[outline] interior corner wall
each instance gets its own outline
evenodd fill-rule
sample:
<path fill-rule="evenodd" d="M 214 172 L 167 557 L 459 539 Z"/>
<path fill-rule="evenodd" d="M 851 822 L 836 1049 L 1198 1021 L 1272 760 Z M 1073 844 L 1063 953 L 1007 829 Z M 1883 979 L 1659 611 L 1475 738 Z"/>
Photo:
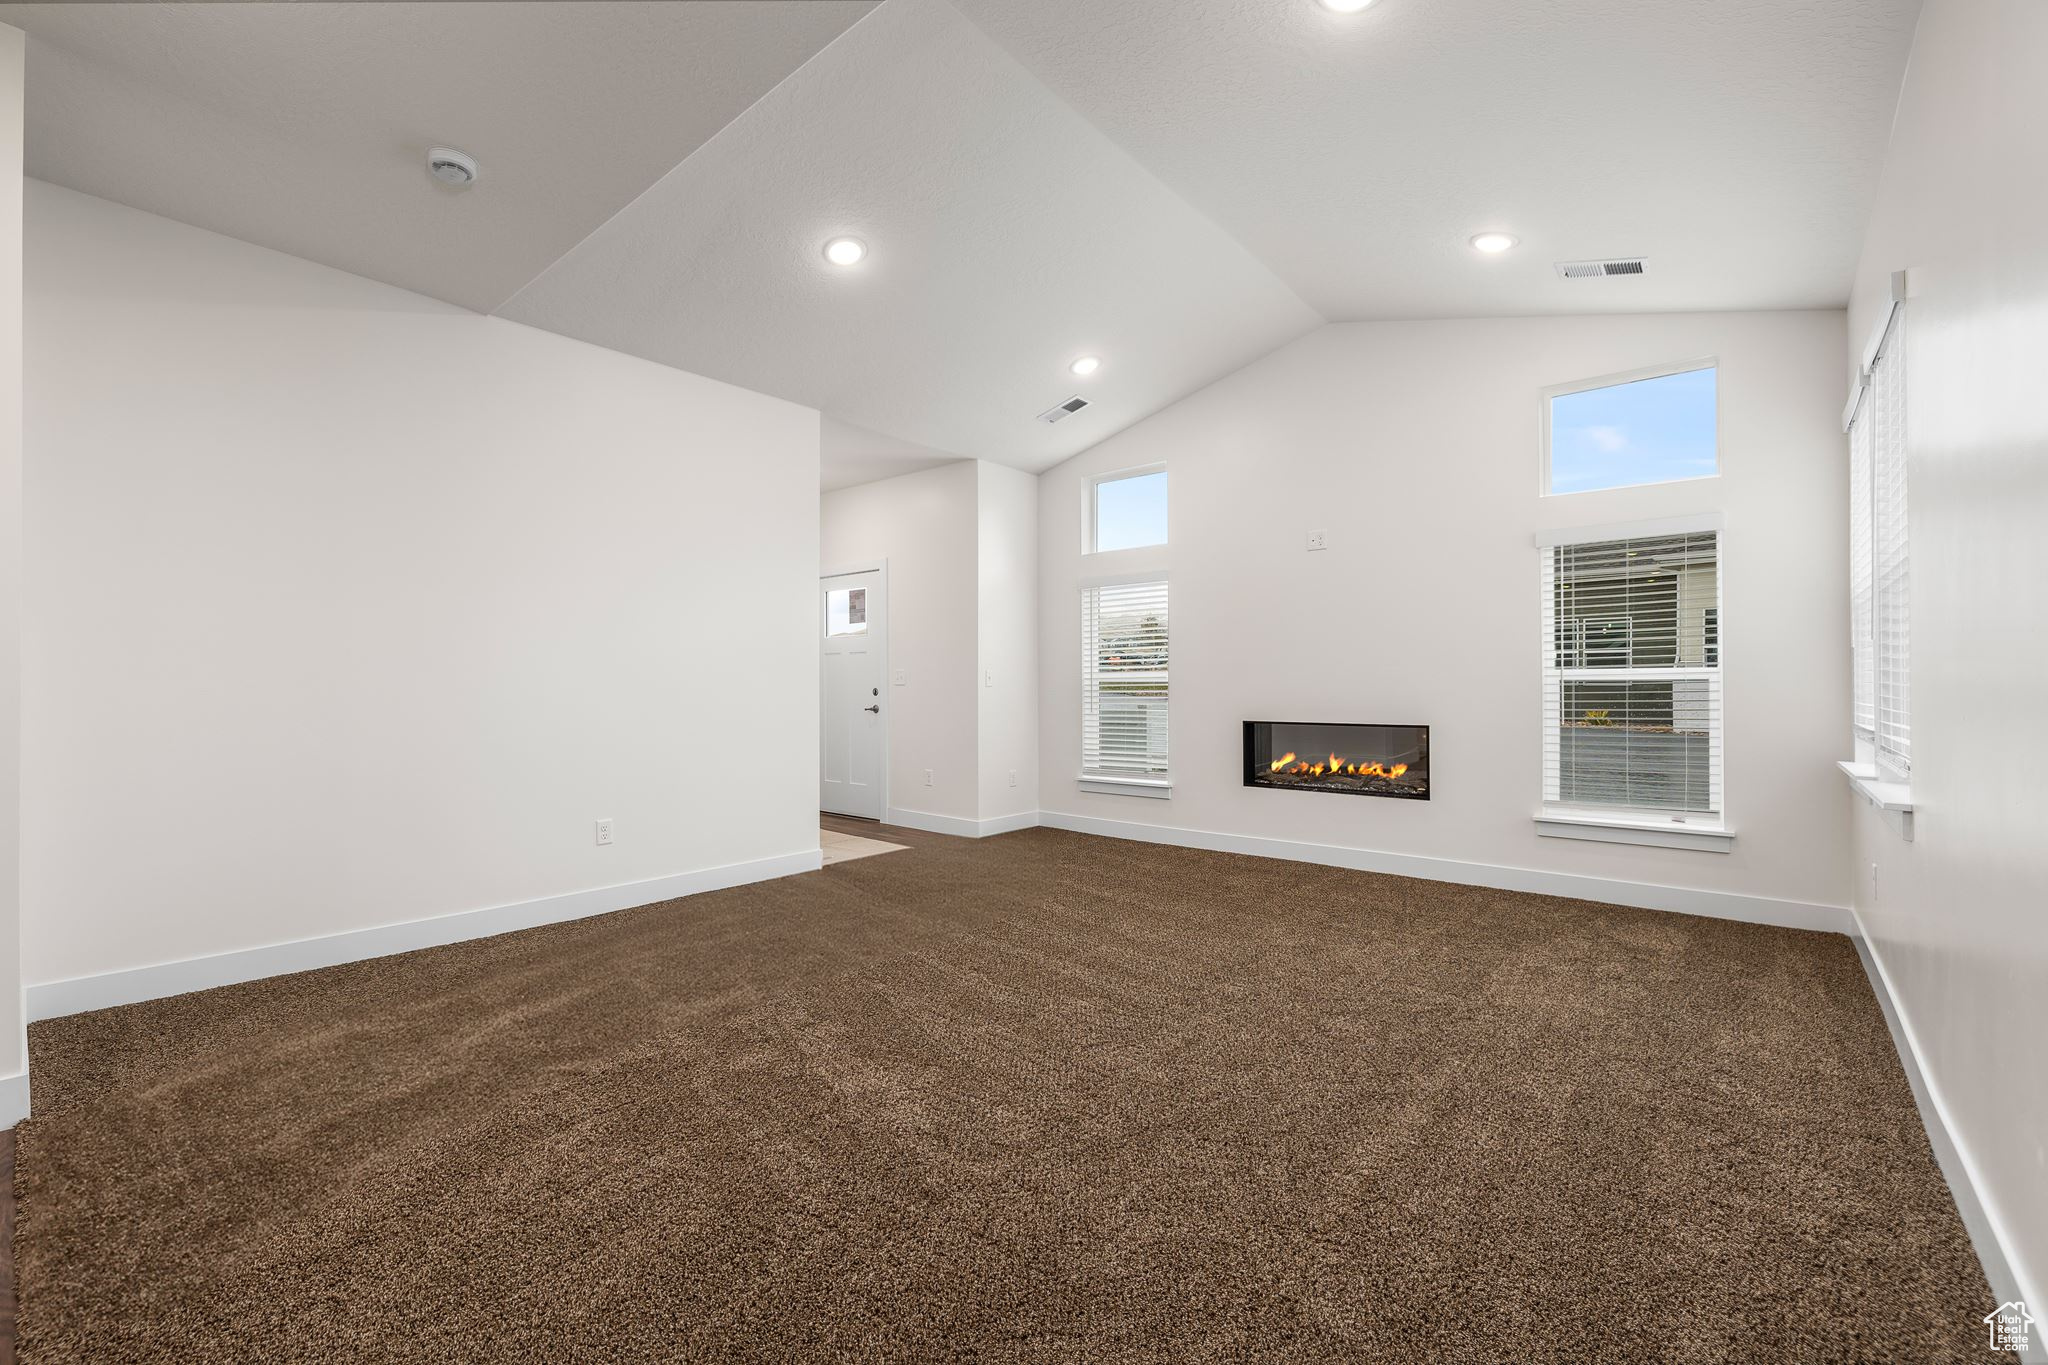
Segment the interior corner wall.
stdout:
<path fill-rule="evenodd" d="M 1896 270 L 1909 272 L 1904 337 L 1910 539 L 1912 842 L 1885 816 L 1842 792 L 1836 798 L 1853 812 L 1856 911 L 1913 1040 L 1923 1072 L 2019 1283 L 1993 1287 L 2040 1307 L 2048 1295 L 2048 767 L 2027 727 L 2048 682 L 2048 341 L 2048 180 L 2040 172 L 2040 137 L 2048 122 L 2048 7 L 2031 0 L 1930 0 L 1922 12 L 1851 302 L 1846 354 L 1859 361 Z"/>
<path fill-rule="evenodd" d="M 978 520 L 977 633 L 981 678 L 978 694 L 979 816 L 984 822 L 1034 817 L 1038 807 L 1037 534 L 1037 482 L 1034 476 L 1000 464 L 976 463 Z"/>
<path fill-rule="evenodd" d="M 1846 381 L 1840 311 L 1555 317 L 1331 325 L 1301 339 L 1041 475 L 1041 808 L 1087 829 L 1107 820 L 1125 832 L 1186 831 L 1380 855 L 1379 866 L 1424 858 L 1454 881 L 1496 868 L 1599 881 L 1572 892 L 1628 900 L 1631 888 L 1683 889 L 1689 902 L 1741 896 L 1788 922 L 1846 923 L 1848 822 L 1835 761 L 1847 752 L 1846 449 L 1838 418 Z M 1726 814 L 1737 835 L 1729 854 L 1539 837 L 1541 710 L 1538 532 L 1709 512 L 1725 513 Z M 1171 800 L 1079 791 L 1079 587 L 1093 576 L 1122 573 L 1129 557 L 1158 555 L 1171 583 Z M 1541 391 L 1548 386 L 1706 357 L 1718 358 L 1720 477 L 1558 497 L 1539 497 Z M 1321 797 L 1243 787 L 1241 722 L 1253 719 L 1430 724 L 1433 793 L 1430 802 Z M 1156 464 L 1169 471 L 1169 546 L 1085 557 L 1081 526 L 1089 477 Z M 1327 531 L 1328 550 L 1307 551 L 1306 532 Z"/>
<path fill-rule="evenodd" d="M 815 791 L 787 774 L 813 771 L 818 750 L 815 600 L 820 416 L 813 410 L 490 317 L 33 180 L 27 185 L 23 945 L 28 981 L 39 984 L 763 862 L 817 857 Z M 755 762 L 728 764 L 730 736 L 744 736 Z M 616 843 L 596 846 L 598 819 L 615 821 Z"/>
<path fill-rule="evenodd" d="M 20 926 L 21 630 L 21 578 L 23 409 L 22 288 L 24 82 L 25 36 L 19 29 L 0 24 L 0 1129 L 11 1125 L 27 1113 L 25 1026 Z"/>
<path fill-rule="evenodd" d="M 888 713 L 888 810 L 912 823 L 918 815 L 970 822 L 979 819 L 978 662 L 978 484 L 976 463 L 964 461 L 826 493 L 820 499 L 821 572 L 887 560 L 890 684 L 884 690 Z"/>

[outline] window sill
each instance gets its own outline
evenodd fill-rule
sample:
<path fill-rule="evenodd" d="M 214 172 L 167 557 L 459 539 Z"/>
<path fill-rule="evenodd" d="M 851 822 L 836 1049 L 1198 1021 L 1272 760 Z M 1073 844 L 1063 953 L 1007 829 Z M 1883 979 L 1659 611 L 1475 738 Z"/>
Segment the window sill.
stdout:
<path fill-rule="evenodd" d="M 1886 780 L 1874 764 L 1865 764 L 1843 761 L 1836 764 L 1849 778 L 1852 789 L 1882 811 L 1911 813 L 1914 806 L 1909 784 Z"/>
<path fill-rule="evenodd" d="M 1168 799 L 1172 797 L 1172 781 L 1165 778 L 1125 778 L 1083 774 L 1078 779 L 1078 790 L 1100 794 Z"/>
<path fill-rule="evenodd" d="M 1675 848 L 1726 854 L 1732 851 L 1735 833 L 1725 826 L 1693 823 L 1682 824 L 1666 819 L 1561 811 L 1544 811 L 1535 816 L 1538 836 Z"/>
<path fill-rule="evenodd" d="M 1909 783 L 1886 780 L 1875 764 L 1840 761 L 1836 764 L 1847 777 L 1852 790 L 1881 813 L 1900 815 L 1900 833 L 1909 842 L 1913 837 L 1914 801 Z"/>

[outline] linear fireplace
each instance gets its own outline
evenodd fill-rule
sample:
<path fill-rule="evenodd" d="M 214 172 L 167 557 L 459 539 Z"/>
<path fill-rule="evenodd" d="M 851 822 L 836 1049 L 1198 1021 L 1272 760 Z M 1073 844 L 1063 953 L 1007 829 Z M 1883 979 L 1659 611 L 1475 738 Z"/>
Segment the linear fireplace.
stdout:
<path fill-rule="evenodd" d="M 1245 721 L 1244 726 L 1244 786 L 1340 794 L 1351 794 L 1429 800 L 1429 726 Z"/>

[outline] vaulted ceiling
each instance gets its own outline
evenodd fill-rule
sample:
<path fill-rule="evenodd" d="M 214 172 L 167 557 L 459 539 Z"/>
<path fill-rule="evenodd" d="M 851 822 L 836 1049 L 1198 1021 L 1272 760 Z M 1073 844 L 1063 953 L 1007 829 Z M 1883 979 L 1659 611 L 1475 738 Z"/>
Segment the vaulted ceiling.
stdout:
<path fill-rule="evenodd" d="M 464 305 L 819 407 L 827 414 L 826 482 L 844 484 L 958 455 L 1044 469 L 1327 320 L 1465 315 L 1838 306 L 1845 300 L 1919 0 L 1736 0 L 1646 7 L 1637 0 L 1381 0 L 1353 16 L 1299 0 L 708 0 L 691 3 L 554 3 L 10 5 L 1 18 L 30 32 L 27 170 L 41 178 Z M 1553 262 L 1628 253 L 1650 261 L 1642 278 L 1562 281 Z M 423 172 L 430 144 L 470 151 L 484 168 L 474 187 L 450 191 Z M 821 244 L 840 232 L 863 238 L 871 255 L 851 270 L 826 264 Z M 1517 250 L 1484 258 L 1466 243 L 1487 228 L 1519 235 Z M 1054 427 L 1035 416 L 1077 392 L 1092 406 Z M 1066 369 L 1084 353 L 1104 360 L 1085 381 Z"/>

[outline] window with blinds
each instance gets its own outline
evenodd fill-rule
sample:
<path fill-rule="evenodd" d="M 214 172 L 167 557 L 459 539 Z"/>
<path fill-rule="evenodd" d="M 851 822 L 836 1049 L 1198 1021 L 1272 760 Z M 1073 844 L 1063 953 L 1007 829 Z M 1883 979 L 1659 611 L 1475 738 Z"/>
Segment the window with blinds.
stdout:
<path fill-rule="evenodd" d="M 1712 824 L 1722 812 L 1722 645 L 1718 531 L 1706 530 L 1550 545 L 1543 550 L 1544 804 L 1549 809 L 1651 814 Z"/>
<path fill-rule="evenodd" d="M 1168 583 L 1158 580 L 1086 587 L 1082 591 L 1082 666 L 1083 776 L 1105 778 L 1163 778 L 1169 771 L 1169 648 Z"/>
<path fill-rule="evenodd" d="M 1852 652 L 1853 727 L 1860 738 L 1874 742 L 1875 720 L 1874 658 L 1872 632 L 1872 451 L 1871 426 L 1866 410 L 1855 419 L 1850 428 L 1850 629 Z"/>
<path fill-rule="evenodd" d="M 1909 588 L 1910 572 L 1907 509 L 1905 309 L 1897 308 L 1871 367 L 1865 411 L 1856 424 L 1869 427 L 1870 468 L 1869 519 L 1870 560 L 1869 643 L 1875 751 L 1880 764 L 1902 777 L 1910 772 Z"/>

